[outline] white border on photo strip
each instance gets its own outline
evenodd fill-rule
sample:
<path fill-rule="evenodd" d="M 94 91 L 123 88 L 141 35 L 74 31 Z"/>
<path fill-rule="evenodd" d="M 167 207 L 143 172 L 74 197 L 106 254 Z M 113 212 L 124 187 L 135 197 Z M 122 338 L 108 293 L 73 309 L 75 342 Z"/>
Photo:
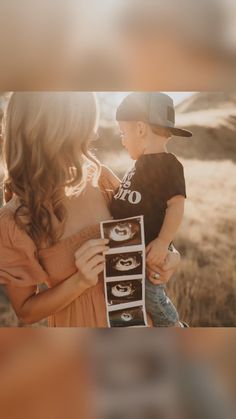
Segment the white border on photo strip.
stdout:
<path fill-rule="evenodd" d="M 108 312 L 118 311 L 123 309 L 127 309 L 142 306 L 143 308 L 143 300 L 136 300 L 136 301 L 118 304 L 113 306 L 108 306 Z"/>
<path fill-rule="evenodd" d="M 143 275 L 141 274 L 139 275 L 135 275 L 134 278 L 132 274 L 132 276 L 122 276 L 114 277 L 104 278 L 105 282 L 105 283 L 118 282 L 133 280 L 143 280 Z"/>
<path fill-rule="evenodd" d="M 125 246 L 123 248 L 123 246 L 115 248 L 111 248 L 103 253 L 106 255 L 116 254 L 125 253 L 129 253 L 141 251 L 142 252 L 145 247 L 145 246 L 141 244 L 142 245 L 137 245 L 127 246 L 129 247 Z M 109 247 L 109 242 L 108 245 Z"/>

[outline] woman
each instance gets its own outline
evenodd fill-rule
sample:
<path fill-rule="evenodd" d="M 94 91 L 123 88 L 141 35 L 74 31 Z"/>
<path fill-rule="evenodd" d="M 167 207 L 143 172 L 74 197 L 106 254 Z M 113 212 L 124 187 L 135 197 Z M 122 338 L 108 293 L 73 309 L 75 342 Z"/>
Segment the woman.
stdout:
<path fill-rule="evenodd" d="M 15 92 L 10 98 L 4 122 L 4 158 L 6 173 L 4 184 L 5 198 L 6 203 L 0 212 L 0 283 L 5 284 L 10 301 L 19 319 L 24 323 L 31 324 L 48 317 L 49 326 L 107 327 L 103 280 L 104 252 L 107 248 L 107 241 L 100 239 L 99 222 L 111 218 L 108 208 L 112 192 L 119 186 L 119 180 L 108 168 L 101 166 L 88 150 L 90 142 L 95 135 L 98 123 L 98 112 L 96 99 L 93 93 L 49 92 Z M 175 269 L 165 270 L 157 269 L 162 281 L 167 281 Z M 38 285 L 47 283 L 48 289 L 38 292 Z M 155 273 L 149 272 L 151 279 Z"/>

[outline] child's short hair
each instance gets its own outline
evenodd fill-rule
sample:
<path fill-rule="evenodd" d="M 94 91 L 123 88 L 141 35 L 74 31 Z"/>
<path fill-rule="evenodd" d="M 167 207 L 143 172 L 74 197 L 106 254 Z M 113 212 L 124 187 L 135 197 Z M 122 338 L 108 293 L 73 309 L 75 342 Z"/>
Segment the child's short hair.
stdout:
<path fill-rule="evenodd" d="M 158 135 L 167 139 L 171 137 L 172 135 L 171 131 L 163 127 L 153 124 L 149 124 L 151 130 L 154 134 Z"/>

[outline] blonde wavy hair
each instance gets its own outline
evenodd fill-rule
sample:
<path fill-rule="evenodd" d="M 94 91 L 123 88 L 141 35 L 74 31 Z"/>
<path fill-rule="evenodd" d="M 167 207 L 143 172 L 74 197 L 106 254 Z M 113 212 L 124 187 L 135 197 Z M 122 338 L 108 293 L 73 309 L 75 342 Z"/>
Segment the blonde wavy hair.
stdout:
<path fill-rule="evenodd" d="M 3 183 L 5 202 L 9 201 L 14 194 L 18 197 L 20 204 L 13 215 L 18 225 L 25 230 L 38 246 L 45 242 L 50 245 L 56 243 L 63 233 L 67 214 L 63 202 L 68 194 L 80 193 L 87 181 L 89 174 L 93 173 L 93 182 L 96 183 L 100 174 L 100 165 L 89 149 L 90 140 L 96 131 L 98 123 L 98 107 L 95 94 L 88 92 L 13 92 L 10 97 L 3 121 L 3 158 L 5 170 L 5 175 Z M 53 226 L 52 216 L 56 216 L 58 222 L 56 230 Z"/>

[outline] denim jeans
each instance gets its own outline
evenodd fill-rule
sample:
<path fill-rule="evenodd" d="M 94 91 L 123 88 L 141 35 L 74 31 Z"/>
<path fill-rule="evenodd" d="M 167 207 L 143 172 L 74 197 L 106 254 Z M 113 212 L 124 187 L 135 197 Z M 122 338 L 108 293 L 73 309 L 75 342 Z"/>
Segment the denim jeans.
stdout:
<path fill-rule="evenodd" d="M 146 310 L 151 316 L 153 323 L 155 327 L 163 327 L 174 326 L 179 320 L 179 316 L 177 311 L 175 307 L 171 301 L 166 294 L 165 289 L 165 285 L 155 285 L 150 282 L 149 279 L 146 279 L 145 290 L 145 296 Z"/>

